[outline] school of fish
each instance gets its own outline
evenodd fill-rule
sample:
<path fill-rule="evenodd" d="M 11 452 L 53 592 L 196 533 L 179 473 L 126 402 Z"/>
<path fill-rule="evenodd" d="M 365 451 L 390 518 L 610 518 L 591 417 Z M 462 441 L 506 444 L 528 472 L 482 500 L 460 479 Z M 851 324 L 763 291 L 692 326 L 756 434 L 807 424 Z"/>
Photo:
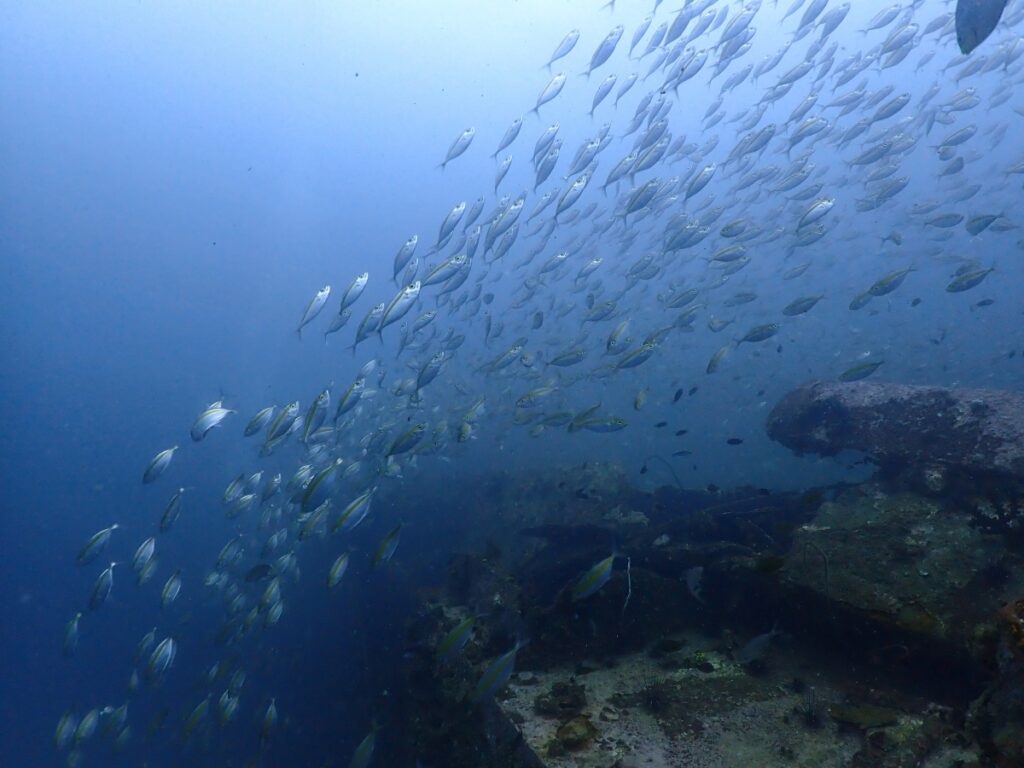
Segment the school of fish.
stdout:
<path fill-rule="evenodd" d="M 627 30 L 613 1 L 608 35 L 589 41 L 574 28 L 555 46 L 537 94 L 497 137 L 464 126 L 430 163 L 442 171 L 473 152 L 486 152 L 495 162 L 495 175 L 439 209 L 437 230 L 396 242 L 393 264 L 346 277 L 309 275 L 311 297 L 291 329 L 305 344 L 346 342 L 356 359 L 346 379 L 243 414 L 219 397 L 182 425 L 180 444 L 159 446 L 138 473 L 150 490 L 149 531 L 129 541 L 127 520 L 114 521 L 85 541 L 71 564 L 83 571 L 82 607 L 66 623 L 62 649 L 72 657 L 117 590 L 150 588 L 168 618 L 166 627 L 138 627 L 138 652 L 123 670 L 129 694 L 123 703 L 84 702 L 62 714 L 53 738 L 71 766 L 82 763 L 98 733 L 123 746 L 139 728 L 129 712 L 133 697 L 158 696 L 180 650 L 197 640 L 173 631 L 175 613 L 186 600 L 216 599 L 224 609 L 216 641 L 225 652 L 196 684 L 203 692 L 180 709 L 179 738 L 196 745 L 239 717 L 255 719 L 261 745 L 273 738 L 279 722 L 276 700 L 247 700 L 237 650 L 286 619 L 289 595 L 312 588 L 300 580 L 304 548 L 312 538 L 330 542 L 337 555 L 328 571 L 309 575 L 325 592 L 345 588 L 345 572 L 356 557 L 381 570 L 399 555 L 404 521 L 399 513 L 374 551 L 355 551 L 346 537 L 372 514 L 380 487 L 404 483 L 428 457 L 454 456 L 481 433 L 523 430 L 531 436 L 629 431 L 631 413 L 609 410 L 593 388 L 610 379 L 636 394 L 630 410 L 637 413 L 657 386 L 643 370 L 667 354 L 697 383 L 765 363 L 753 353 L 795 326 L 812 329 L 823 305 L 839 305 L 854 323 L 912 283 L 941 286 L 932 296 L 957 314 L 987 305 L 957 298 L 999 275 L 998 252 L 1017 259 L 1024 154 L 1008 165 L 1001 154 L 1024 110 L 1010 102 L 1024 77 L 1024 39 L 1012 33 L 1024 18 L 1024 2 L 942 2 L 876 3 L 864 28 L 850 29 L 851 2 L 795 0 L 786 9 L 756 1 L 688 0 L 672 11 L 657 0 L 651 13 Z M 226 481 L 221 499 L 198 498 L 175 470 L 175 455 L 202 441 L 238 439 L 251 442 L 251 466 Z M 166 540 L 179 534 L 184 518 L 218 508 L 238 526 L 207 570 L 159 566 Z M 491 697 L 508 681 L 524 638 L 482 670 L 472 703 Z M 876 374 L 886 360 L 837 350 L 834 368 L 816 373 L 851 382 Z M 582 601 L 606 584 L 618 555 L 614 553 L 566 587 Z M 471 640 L 475 615 L 451 627 L 436 651 L 444 665 Z M 593 132 L 579 147 L 563 147 L 560 125 L 594 119 Z M 892 270 L 865 275 L 854 264 L 861 251 L 884 252 Z M 380 725 L 373 723 L 351 759 L 352 766 L 370 765 Z M 560 113 L 565 91 L 587 89 L 587 114 Z M 782 47 L 764 50 L 757 37 L 759 22 L 785 29 Z M 529 168 L 530 188 L 502 191 L 511 169 Z M 864 222 L 892 229 L 883 240 L 863 235 Z M 781 305 L 760 297 L 783 294 Z"/>

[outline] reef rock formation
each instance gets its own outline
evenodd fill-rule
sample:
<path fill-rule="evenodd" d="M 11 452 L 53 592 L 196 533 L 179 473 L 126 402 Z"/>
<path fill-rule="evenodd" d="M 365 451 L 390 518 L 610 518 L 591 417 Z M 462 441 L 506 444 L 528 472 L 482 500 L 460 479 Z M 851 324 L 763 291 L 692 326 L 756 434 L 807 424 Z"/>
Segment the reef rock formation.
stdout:
<path fill-rule="evenodd" d="M 776 405 L 767 421 L 768 436 L 797 452 L 834 455 L 845 449 L 863 450 L 882 463 L 904 463 L 924 468 L 935 466 L 988 474 L 1003 474 L 1024 480 L 1024 394 L 994 390 L 945 388 L 863 382 L 813 382 L 790 392 Z"/>

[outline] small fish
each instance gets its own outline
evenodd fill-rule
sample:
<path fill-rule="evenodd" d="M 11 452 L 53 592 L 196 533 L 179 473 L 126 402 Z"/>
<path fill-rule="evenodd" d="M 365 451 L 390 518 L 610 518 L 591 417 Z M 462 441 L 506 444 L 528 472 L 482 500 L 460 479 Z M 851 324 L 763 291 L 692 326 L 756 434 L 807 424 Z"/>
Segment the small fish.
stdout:
<path fill-rule="evenodd" d="M 605 433 L 620 431 L 628 426 L 628 422 L 624 419 L 617 417 L 600 418 L 588 419 L 576 422 L 576 429 L 585 429 L 592 432 Z"/>
<path fill-rule="evenodd" d="M 358 496 L 345 507 L 339 517 L 332 526 L 332 532 L 342 529 L 349 531 L 358 526 L 365 518 L 369 512 L 374 491 L 371 487 L 371 489 Z"/>
<path fill-rule="evenodd" d="M 552 386 L 544 386 L 531 391 L 519 397 L 516 401 L 516 407 L 520 409 L 534 407 L 540 405 L 540 401 L 557 391 L 557 388 Z"/>
<path fill-rule="evenodd" d="M 63 642 L 63 652 L 66 657 L 72 657 L 76 651 L 79 639 L 79 625 L 82 614 L 80 611 L 75 613 L 65 626 Z"/>
<path fill-rule="evenodd" d="M 331 289 L 331 285 L 324 285 L 314 296 L 307 305 L 299 325 L 296 329 L 296 333 L 301 340 L 301 329 L 309 324 L 319 315 L 326 303 L 330 295 Z"/>
<path fill-rule="evenodd" d="M 726 443 L 731 446 L 736 446 L 741 444 L 744 442 L 742 438 L 733 437 L 726 440 Z"/>
<path fill-rule="evenodd" d="M 194 707 L 189 716 L 183 725 L 183 734 L 186 740 L 205 719 L 209 711 L 210 696 L 208 694 L 207 697 Z"/>
<path fill-rule="evenodd" d="M 373 555 L 371 562 L 371 568 L 375 569 L 380 565 L 387 562 L 391 559 L 395 552 L 399 543 L 402 525 L 400 524 L 390 530 L 379 543 Z"/>
<path fill-rule="evenodd" d="M 528 114 L 539 114 L 540 107 L 557 97 L 565 85 L 566 77 L 564 73 L 555 74 L 538 96 L 536 102 L 535 106 Z"/>
<path fill-rule="evenodd" d="M 161 606 L 165 608 L 177 599 L 180 593 L 182 585 L 180 568 L 172 574 L 165 583 L 161 593 Z"/>
<path fill-rule="evenodd" d="M 151 655 L 145 671 L 146 680 L 152 685 L 159 683 L 172 665 L 176 656 L 177 645 L 173 638 L 167 637 L 158 644 Z"/>
<path fill-rule="evenodd" d="M 865 362 L 851 367 L 839 375 L 839 380 L 843 382 L 849 382 L 858 381 L 872 375 L 882 365 L 884 361 L 877 361 L 875 362 Z"/>
<path fill-rule="evenodd" d="M 234 717 L 237 712 L 239 705 L 239 700 L 236 695 L 232 695 L 229 690 L 224 690 L 218 701 L 218 707 L 220 722 L 222 726 L 230 722 Z"/>
<path fill-rule="evenodd" d="M 809 297 L 799 298 L 793 301 L 782 310 L 782 313 L 787 316 L 795 316 L 803 314 L 807 312 L 811 309 L 821 300 L 822 295 Z"/>
<path fill-rule="evenodd" d="M 523 121 L 521 117 L 515 119 L 506 131 L 498 145 L 495 151 L 491 156 L 492 159 L 496 159 L 499 153 L 512 144 L 518 136 L 521 129 Z"/>
<path fill-rule="evenodd" d="M 327 578 L 327 586 L 331 588 L 335 587 L 340 582 L 348 567 L 350 558 L 349 553 L 344 553 L 338 556 L 331 566 Z"/>
<path fill-rule="evenodd" d="M 76 559 L 76 565 L 84 565 L 90 563 L 106 550 L 112 534 L 119 527 L 116 523 L 95 533 L 88 539 L 81 549 Z"/>
<path fill-rule="evenodd" d="M 258 433 L 272 420 L 277 407 L 272 405 L 263 408 L 254 415 L 249 421 L 244 431 L 244 436 L 249 437 Z"/>
<path fill-rule="evenodd" d="M 466 129 L 455 138 L 450 146 L 445 159 L 439 166 L 444 171 L 448 163 L 460 156 L 467 151 L 475 136 L 476 131 L 474 127 L 470 127 Z"/>
<path fill-rule="evenodd" d="M 447 633 L 438 645 L 435 654 L 437 661 L 443 665 L 451 661 L 468 643 L 472 635 L 472 631 L 478 617 L 474 615 L 463 620 Z"/>
<path fill-rule="evenodd" d="M 97 610 L 108 598 L 112 588 L 113 578 L 113 570 L 117 563 L 112 561 L 109 566 L 101 572 L 94 584 L 89 597 L 88 606 L 91 610 Z"/>
<path fill-rule="evenodd" d="M 343 312 L 357 301 L 362 294 L 368 282 L 369 275 L 366 271 L 355 277 L 341 298 L 341 305 L 339 309 L 339 313 Z"/>
<path fill-rule="evenodd" d="M 624 369 L 633 368 L 638 366 L 649 359 L 657 349 L 658 344 L 650 342 L 645 342 L 639 347 L 623 356 L 615 365 L 615 369 Z"/>
<path fill-rule="evenodd" d="M 336 424 L 347 413 L 353 409 L 359 402 L 365 390 L 365 380 L 361 377 L 356 379 L 352 383 L 339 399 L 338 405 L 334 419 Z"/>
<path fill-rule="evenodd" d="M 677 403 L 681 398 L 683 394 L 683 389 L 681 388 L 675 391 L 673 398 L 673 403 Z"/>
<path fill-rule="evenodd" d="M 752 639 L 738 651 L 735 655 L 736 660 L 740 663 L 745 665 L 757 662 L 764 658 L 764 657 L 770 649 L 771 645 L 775 638 L 782 634 L 775 625 L 769 632 L 757 636 Z"/>
<path fill-rule="evenodd" d="M 524 641 L 518 641 L 513 648 L 490 663 L 474 688 L 470 698 L 473 703 L 478 703 L 491 698 L 507 683 L 513 673 L 517 653 L 527 643 Z"/>
<path fill-rule="evenodd" d="M 137 548 L 131 559 L 132 570 L 140 576 L 152 560 L 155 553 L 155 537 L 151 536 L 142 542 Z"/>
<path fill-rule="evenodd" d="M 648 389 L 645 387 L 637 392 L 634 398 L 634 410 L 639 411 L 643 408 L 646 402 L 648 393 Z"/>
<path fill-rule="evenodd" d="M 73 712 L 69 711 L 62 715 L 55 730 L 53 739 L 55 747 L 59 751 L 63 751 L 73 739 L 79 723 L 77 716 Z"/>
<path fill-rule="evenodd" d="M 946 291 L 952 293 L 964 292 L 979 285 L 994 268 L 986 268 L 967 272 L 958 276 L 946 286 Z"/>
<path fill-rule="evenodd" d="M 872 295 L 870 291 L 864 291 L 853 298 L 849 305 L 849 310 L 858 310 L 864 307 L 870 302 Z"/>
<path fill-rule="evenodd" d="M 99 710 L 94 708 L 88 712 L 83 716 L 76 729 L 74 735 L 76 746 L 82 742 L 87 740 L 93 736 L 99 723 Z"/>
<path fill-rule="evenodd" d="M 1001 215 L 986 214 L 972 217 L 965 222 L 965 227 L 969 233 L 973 236 L 979 235 L 987 229 L 994 223 L 1001 218 Z"/>
<path fill-rule="evenodd" d="M 143 479 L 143 484 L 150 484 L 160 477 L 168 467 L 178 446 L 175 445 L 158 453 L 147 466 L 144 472 Z"/>
<path fill-rule="evenodd" d="M 574 601 L 584 599 L 596 593 L 609 581 L 613 571 L 614 561 L 619 554 L 613 553 L 597 563 L 579 577 L 572 587 L 571 594 Z"/>
<path fill-rule="evenodd" d="M 415 253 L 418 242 L 418 235 L 413 234 L 410 238 L 405 241 L 396 254 L 393 266 L 393 280 L 397 283 L 399 275 L 403 272 L 412 260 Z"/>
<path fill-rule="evenodd" d="M 730 348 L 728 345 L 722 347 L 713 354 L 706 367 L 706 373 L 709 374 L 714 373 L 717 369 L 721 361 L 728 352 Z"/>
<path fill-rule="evenodd" d="M 227 416 L 235 413 L 235 411 L 223 408 L 220 401 L 219 401 L 206 408 L 196 419 L 190 431 L 190 435 L 193 441 L 198 442 L 202 440 L 210 430 L 220 425 Z"/>
<path fill-rule="evenodd" d="M 624 26 L 620 24 L 613 28 L 602 41 L 593 53 L 589 67 L 586 72 L 580 74 L 588 77 L 596 69 L 606 62 L 610 58 L 623 34 L 624 30 Z"/>
<path fill-rule="evenodd" d="M 762 342 L 776 335 L 779 329 L 779 325 L 775 323 L 769 323 L 756 326 L 748 331 L 737 343 L 738 344 L 749 342 L 753 343 Z"/>
<path fill-rule="evenodd" d="M 801 217 L 797 226 L 798 231 L 820 220 L 831 211 L 836 201 L 832 198 L 821 198 L 813 203 L 805 212 Z"/>
<path fill-rule="evenodd" d="M 416 281 L 400 290 L 384 311 L 375 330 L 381 338 L 384 328 L 405 316 L 413 307 L 420 294 L 421 288 L 421 281 Z"/>
<path fill-rule="evenodd" d="M 545 66 L 550 70 L 551 64 L 567 55 L 573 50 L 579 39 L 580 33 L 580 29 L 571 29 L 565 36 L 556 48 L 551 57 Z"/>
<path fill-rule="evenodd" d="M 278 716 L 275 699 L 271 698 L 261 721 L 260 731 L 261 741 L 266 741 L 276 725 L 278 720 Z"/>
<path fill-rule="evenodd" d="M 349 768 L 368 768 L 372 759 L 375 749 L 376 735 L 380 731 L 381 727 L 374 721 L 369 732 L 360 743 L 353 754 L 349 764 Z"/>
<path fill-rule="evenodd" d="M 389 457 L 399 455 L 408 452 L 418 445 L 426 432 L 426 424 L 422 423 L 417 423 L 401 434 L 392 442 L 384 457 Z"/>
<path fill-rule="evenodd" d="M 906 277 L 915 268 L 909 267 L 903 269 L 894 271 L 877 280 L 867 291 L 871 296 L 878 297 L 889 294 L 897 289 L 904 281 Z"/>
<path fill-rule="evenodd" d="M 333 490 L 339 471 L 345 462 L 339 457 L 327 466 L 315 473 L 310 481 L 306 484 L 301 497 L 301 512 L 308 513 L 319 507 L 328 500 Z"/>

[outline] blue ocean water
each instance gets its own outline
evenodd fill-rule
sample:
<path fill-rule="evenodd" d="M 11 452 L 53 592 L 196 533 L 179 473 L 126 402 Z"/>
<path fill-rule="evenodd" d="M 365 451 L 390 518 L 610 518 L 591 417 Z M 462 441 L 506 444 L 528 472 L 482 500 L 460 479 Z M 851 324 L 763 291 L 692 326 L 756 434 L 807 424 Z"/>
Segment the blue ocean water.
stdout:
<path fill-rule="evenodd" d="M 527 474 L 541 466 L 620 461 L 639 486 L 672 482 L 659 464 L 641 476 L 645 456 L 668 459 L 684 486 L 802 488 L 821 482 L 859 479 L 869 471 L 848 459 L 797 458 L 764 436 L 769 409 L 788 389 L 813 378 L 834 378 L 861 362 L 881 362 L 876 379 L 957 386 L 1019 388 L 1024 339 L 1020 336 L 1019 2 L 1007 7 L 1005 22 L 972 57 L 961 59 L 949 22 L 930 24 L 953 10 L 953 3 L 907 3 L 887 26 L 860 33 L 889 4 L 856 3 L 823 38 L 820 27 L 795 40 L 804 7 L 783 21 L 787 3 L 683 3 L 712 18 L 692 41 L 699 14 L 675 44 L 630 58 L 632 36 L 647 14 L 655 14 L 633 55 L 680 9 L 653 2 L 383 2 L 366 5 L 50 3 L 5 6 L 0 24 L 0 283 L 5 352 L 1 378 L 4 429 L 0 451 L 5 482 L 0 765 L 61 765 L 52 735 L 60 715 L 128 701 L 131 728 L 123 752 L 94 736 L 80 747 L 82 765 L 344 765 L 375 717 L 383 722 L 400 695 L 404 625 L 413 592 L 430 584 L 462 530 L 475 524 L 455 497 L 450 509 L 416 507 L 431 492 L 454 496 L 494 471 Z M 381 464 L 336 502 L 378 484 L 381 504 L 346 546 L 358 553 L 341 589 L 326 593 L 324 573 L 340 550 L 331 538 L 296 548 L 302 579 L 283 578 L 287 608 L 278 624 L 234 647 L 214 644 L 226 607 L 203 584 L 225 542 L 240 534 L 255 542 L 257 513 L 226 519 L 220 496 L 239 472 L 281 473 L 285 481 L 305 462 L 304 449 L 295 438 L 266 458 L 257 438 L 242 439 L 245 422 L 262 407 L 298 399 L 303 414 L 318 392 L 329 387 L 334 404 L 366 362 L 378 359 L 370 397 L 340 440 L 339 456 Z M 478 252 L 469 279 L 445 304 L 426 286 L 408 321 L 424 310 L 439 309 L 432 328 L 399 354 L 400 323 L 351 351 L 357 323 L 372 305 L 394 298 L 393 254 L 414 233 L 422 280 L 430 267 L 456 252 L 461 234 L 430 256 L 442 220 L 455 203 L 483 198 L 485 215 L 506 195 L 526 194 L 518 240 L 501 259 Z M 182 717 L 212 691 L 214 707 L 224 682 L 203 683 L 217 661 L 247 674 L 238 717 L 192 741 L 180 736 Z M 623 430 L 570 432 L 517 424 L 516 398 L 552 387 L 541 410 L 626 419 Z M 576 148 L 610 124 L 586 192 L 548 228 L 555 206 L 527 224 L 541 193 L 558 188 L 557 199 L 580 173 L 568 173 Z M 179 655 L 161 685 L 125 694 L 139 639 L 158 626 L 158 636 L 176 638 Z M 631 179 L 600 191 L 608 174 L 657 120 L 666 120 L 669 154 Z M 633 349 L 659 328 L 667 335 L 637 368 L 611 368 L 605 339 L 622 319 Z M 466 335 L 464 345 L 446 350 L 445 369 L 418 400 L 393 389 L 447 343 L 445 334 Z M 387 462 L 381 434 L 393 439 L 405 426 L 427 423 L 434 449 Z M 565 89 L 536 115 L 528 114 L 550 78 L 544 64 L 570 28 L 580 41 L 551 71 L 566 73 Z M 564 143 L 553 175 L 534 191 L 533 144 L 550 123 Z M 398 572 L 370 572 L 367 556 L 397 522 L 405 522 Z M 324 341 L 340 296 L 357 273 L 370 272 L 366 291 L 343 329 Z M 128 561 L 140 541 L 157 535 L 159 566 L 152 582 L 137 588 Z M 221 398 L 236 413 L 198 443 L 187 434 L 198 413 Z M 496 163 L 490 156 L 513 119 L 523 117 L 508 175 L 494 192 Z M 705 215 L 711 234 L 693 247 L 673 252 L 665 246 L 685 217 Z M 113 523 L 120 525 L 101 560 L 78 568 L 74 560 L 88 536 Z M 94 612 L 82 609 L 103 565 L 119 561 L 110 601 Z M 755 80 L 751 73 L 708 112 L 726 79 L 786 47 L 781 63 Z M 700 308 L 691 327 L 665 304 L 678 291 L 696 286 Z M 161 511 L 175 487 L 186 487 L 180 522 L 167 534 L 156 534 Z M 890 272 L 913 268 L 894 292 L 875 295 L 865 309 L 850 302 Z M 750 45 L 712 80 L 726 31 L 749 36 Z M 750 263 L 724 281 L 718 249 L 743 241 Z M 488 371 L 488 364 L 522 336 L 531 365 Z M 333 287 L 327 308 L 296 338 L 302 310 L 324 283 Z M 155 453 L 181 445 L 165 478 L 141 484 L 142 472 Z M 610 59 L 583 78 L 595 48 L 619 24 L 625 29 Z M 78 609 L 85 612 L 74 658 L 61 655 L 63 626 Z M 822 187 L 803 201 L 776 189 L 796 163 L 808 178 L 792 190 Z M 729 158 L 746 135 L 775 125 L 765 150 Z M 467 443 L 458 441 L 460 417 L 481 396 L 487 403 Z M 271 697 L 282 715 L 274 736 L 261 746 L 259 722 Z M 476 136 L 466 153 L 438 169 L 453 138 L 472 126 Z M 158 600 L 167 576 L 182 569 L 182 597 L 165 609 Z M 960 274 L 994 268 L 978 287 L 960 293 L 945 289 Z M 673 64 L 651 67 L 665 51 L 697 70 L 675 89 Z M 685 202 L 687 186 L 704 166 L 716 164 L 711 184 Z M 654 178 L 652 202 L 624 215 L 632 193 Z M 627 133 L 646 96 L 666 110 Z M 381 734 L 382 765 L 414 764 Z M 820 223 L 801 225 L 801 216 L 820 199 L 835 201 Z M 585 362 L 565 369 L 548 362 L 567 349 L 586 349 Z M 751 328 L 778 322 L 779 329 L 765 342 L 738 343 Z M 596 302 L 615 301 L 613 318 L 591 323 L 583 317 Z M 827 128 L 793 144 L 795 132 L 811 116 L 827 120 Z M 589 118 L 594 91 L 611 72 L 619 81 Z M 781 314 L 794 298 L 822 296 L 807 314 Z M 778 81 L 802 62 L 813 64 L 784 94 Z M 872 207 L 887 180 L 906 178 L 905 188 Z M 886 145 L 879 159 L 857 166 L 850 161 L 868 147 Z M 872 118 L 891 99 L 909 95 L 893 116 Z M 614 106 L 616 92 L 631 71 L 639 82 Z M 925 222 L 945 213 L 964 217 L 951 228 Z M 639 280 L 629 271 L 648 255 L 652 274 Z M 603 260 L 594 277 L 575 274 L 592 257 Z M 765 177 L 737 190 L 744 173 L 767 169 Z M 843 116 L 838 96 L 864 88 Z M 567 265 L 540 269 L 551 256 L 565 250 Z M 721 235 L 722 226 L 738 221 L 746 236 Z M 717 371 L 707 373 L 710 357 L 729 346 Z M 976 129 L 964 143 L 949 144 L 955 130 Z M 821 239 L 796 245 L 815 226 L 824 226 Z M 842 135 L 866 119 L 863 132 L 845 142 Z M 504 331 L 485 339 L 485 317 Z M 786 280 L 788 270 L 809 263 L 803 276 Z M 807 117 L 790 117 L 813 95 Z M 641 389 L 649 398 L 641 411 L 633 403 Z M 729 24 L 755 10 L 747 26 Z"/>

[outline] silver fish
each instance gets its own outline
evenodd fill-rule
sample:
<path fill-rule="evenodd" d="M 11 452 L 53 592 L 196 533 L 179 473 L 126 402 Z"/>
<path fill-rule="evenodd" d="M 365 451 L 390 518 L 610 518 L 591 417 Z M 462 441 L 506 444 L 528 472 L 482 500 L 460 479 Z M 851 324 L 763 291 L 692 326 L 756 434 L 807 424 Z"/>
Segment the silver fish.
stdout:
<path fill-rule="evenodd" d="M 221 407 L 221 403 L 217 402 L 206 409 L 199 415 L 193 424 L 190 431 L 190 435 L 193 441 L 197 442 L 202 440 L 210 430 L 220 425 L 225 418 L 236 411 Z"/>
<path fill-rule="evenodd" d="M 582 74 L 588 77 L 592 72 L 603 64 L 610 58 L 623 34 L 625 28 L 621 25 L 618 25 L 609 32 L 599 45 L 592 56 L 588 70 Z"/>
<path fill-rule="evenodd" d="M 501 152 L 513 143 L 517 137 L 521 129 L 523 121 L 521 117 L 515 119 L 506 131 L 499 143 L 495 151 L 490 157 L 494 160 L 498 155 Z M 481 198 L 480 202 L 482 211 L 483 200 Z M 477 215 L 480 215 L 478 210 Z"/>
<path fill-rule="evenodd" d="M 96 610 L 106 601 L 112 589 L 113 577 L 113 570 L 117 563 L 111 562 L 109 566 L 101 572 L 94 584 L 89 597 L 88 606 L 91 610 Z"/>
<path fill-rule="evenodd" d="M 540 107 L 557 97 L 562 90 L 566 82 L 566 76 L 563 72 L 554 75 L 538 96 L 536 102 L 535 106 L 528 114 L 539 114 Z"/>
<path fill-rule="evenodd" d="M 368 282 L 369 275 L 366 271 L 354 278 L 342 297 L 339 312 L 343 311 L 348 307 L 355 303 L 362 294 Z"/>
<path fill-rule="evenodd" d="M 144 472 L 143 479 L 143 484 L 150 484 L 160 477 L 168 467 L 178 446 L 175 445 L 158 453 L 147 466 Z"/>
<path fill-rule="evenodd" d="M 551 57 L 545 66 L 550 70 L 551 65 L 556 61 L 563 58 L 571 52 L 579 40 L 580 34 L 580 29 L 571 29 L 565 36 L 556 48 Z"/>
<path fill-rule="evenodd" d="M 394 259 L 393 274 L 393 279 L 397 281 L 399 274 L 406 268 L 413 257 L 418 243 L 418 236 L 414 234 L 401 246 Z"/>
<path fill-rule="evenodd" d="M 301 329 L 314 320 L 322 310 L 328 300 L 331 290 L 331 285 L 326 285 L 320 289 L 310 301 L 307 306 L 296 332 L 301 340 Z"/>
<path fill-rule="evenodd" d="M 467 151 L 472 142 L 476 132 L 475 127 L 469 127 L 456 137 L 450 146 L 445 159 L 439 166 L 443 171 L 446 167 L 448 163 L 460 156 Z"/>

